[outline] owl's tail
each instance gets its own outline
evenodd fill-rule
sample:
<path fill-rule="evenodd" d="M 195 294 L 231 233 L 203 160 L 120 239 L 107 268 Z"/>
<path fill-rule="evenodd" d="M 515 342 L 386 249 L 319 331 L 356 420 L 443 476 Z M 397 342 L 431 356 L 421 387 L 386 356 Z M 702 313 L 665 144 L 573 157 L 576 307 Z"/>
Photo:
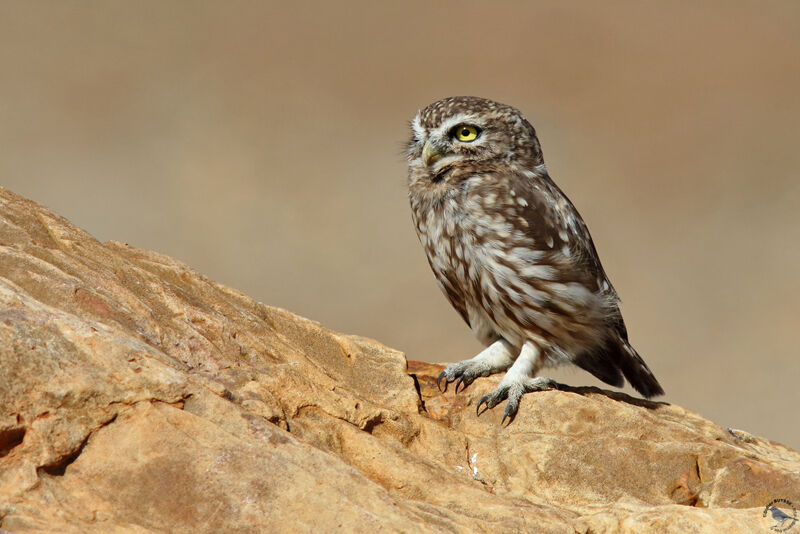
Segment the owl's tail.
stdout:
<path fill-rule="evenodd" d="M 584 353 L 575 359 L 574 363 L 589 372 L 602 381 L 616 387 L 622 387 L 624 383 L 623 376 L 637 392 L 647 398 L 663 395 L 664 391 L 647 365 L 624 337 L 624 331 L 618 338 L 598 350 Z"/>
<path fill-rule="evenodd" d="M 620 350 L 618 358 L 616 362 L 626 379 L 634 389 L 646 398 L 663 395 L 664 391 L 650 369 L 634 348 L 631 346 L 627 340 L 620 339 Z"/>

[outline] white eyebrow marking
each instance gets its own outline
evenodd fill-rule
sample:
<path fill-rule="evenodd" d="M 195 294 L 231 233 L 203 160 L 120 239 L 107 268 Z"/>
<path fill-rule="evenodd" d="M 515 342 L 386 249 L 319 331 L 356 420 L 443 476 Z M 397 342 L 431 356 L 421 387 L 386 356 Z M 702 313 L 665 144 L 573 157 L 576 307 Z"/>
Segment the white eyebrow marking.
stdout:
<path fill-rule="evenodd" d="M 437 130 L 442 136 L 446 136 L 447 132 L 452 128 L 457 125 L 461 123 L 478 123 L 477 119 L 472 115 L 465 114 L 459 113 L 443 121 L 439 128 Z"/>
<path fill-rule="evenodd" d="M 420 117 L 419 112 L 413 120 L 411 125 L 414 132 L 416 138 L 420 140 L 425 139 L 426 135 L 426 131 L 422 126 L 420 122 Z"/>

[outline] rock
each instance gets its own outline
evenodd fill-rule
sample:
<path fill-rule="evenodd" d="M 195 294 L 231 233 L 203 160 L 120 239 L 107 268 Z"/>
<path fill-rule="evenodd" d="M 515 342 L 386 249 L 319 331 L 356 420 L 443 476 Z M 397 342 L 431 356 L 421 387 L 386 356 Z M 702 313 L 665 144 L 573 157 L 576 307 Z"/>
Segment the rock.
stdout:
<path fill-rule="evenodd" d="M 113 242 L 101 243 L 43 207 L 0 188 L 0 529 L 11 532 L 139 533 L 360 532 L 742 532 L 767 531 L 775 522 L 763 509 L 776 497 L 800 505 L 800 453 L 741 431 L 726 430 L 682 408 L 592 388 L 563 388 L 525 396 L 518 416 L 510 426 L 500 426 L 501 408 L 475 416 L 475 401 L 497 383 L 497 378 L 479 379 L 463 393 L 438 393 L 434 381 L 442 366 L 406 361 L 402 354 L 369 339 L 338 334 L 283 310 L 265 306 L 210 280 L 175 259 Z"/>

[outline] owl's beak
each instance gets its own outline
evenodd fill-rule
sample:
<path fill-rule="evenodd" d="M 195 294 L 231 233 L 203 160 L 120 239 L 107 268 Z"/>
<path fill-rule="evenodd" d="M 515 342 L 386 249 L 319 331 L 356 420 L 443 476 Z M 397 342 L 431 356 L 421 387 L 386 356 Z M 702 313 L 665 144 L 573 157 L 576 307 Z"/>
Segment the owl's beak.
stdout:
<path fill-rule="evenodd" d="M 429 166 L 437 161 L 442 158 L 443 154 L 436 149 L 429 139 L 423 146 L 422 155 L 422 159 L 426 166 Z"/>

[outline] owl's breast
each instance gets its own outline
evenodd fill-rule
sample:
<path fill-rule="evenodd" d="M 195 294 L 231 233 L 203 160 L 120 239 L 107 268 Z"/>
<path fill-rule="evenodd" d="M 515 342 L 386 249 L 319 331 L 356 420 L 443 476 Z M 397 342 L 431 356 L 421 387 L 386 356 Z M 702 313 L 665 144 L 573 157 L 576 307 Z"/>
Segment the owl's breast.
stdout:
<path fill-rule="evenodd" d="M 464 214 L 457 199 L 450 198 L 431 203 L 415 202 L 412 198 L 412 212 L 416 230 L 432 268 L 437 275 L 450 276 L 458 272 L 467 256 L 465 253 Z"/>
<path fill-rule="evenodd" d="M 422 197 L 411 197 L 412 214 L 417 233 L 438 281 L 446 293 L 458 292 L 467 300 L 479 301 L 483 298 L 482 292 L 496 286 L 487 284 L 487 278 L 498 276 L 505 282 L 515 268 L 529 267 L 541 257 L 540 253 L 529 250 L 530 240 L 525 237 L 524 221 L 514 216 L 513 207 L 507 206 L 497 193 L 482 194 L 480 187 L 486 180 L 477 176 L 465 182 L 460 189 L 434 199 Z"/>
<path fill-rule="evenodd" d="M 516 196 L 498 189 L 484 190 L 474 188 L 465 190 L 468 194 L 434 203 L 422 209 L 412 201 L 416 228 L 439 286 L 479 339 L 486 343 L 498 335 L 514 344 L 520 344 L 526 339 L 558 340 L 564 351 L 602 337 L 610 302 L 573 277 L 572 258 L 559 247 L 554 247 L 544 239 L 533 239 L 527 222 L 518 216 L 524 206 Z"/>

